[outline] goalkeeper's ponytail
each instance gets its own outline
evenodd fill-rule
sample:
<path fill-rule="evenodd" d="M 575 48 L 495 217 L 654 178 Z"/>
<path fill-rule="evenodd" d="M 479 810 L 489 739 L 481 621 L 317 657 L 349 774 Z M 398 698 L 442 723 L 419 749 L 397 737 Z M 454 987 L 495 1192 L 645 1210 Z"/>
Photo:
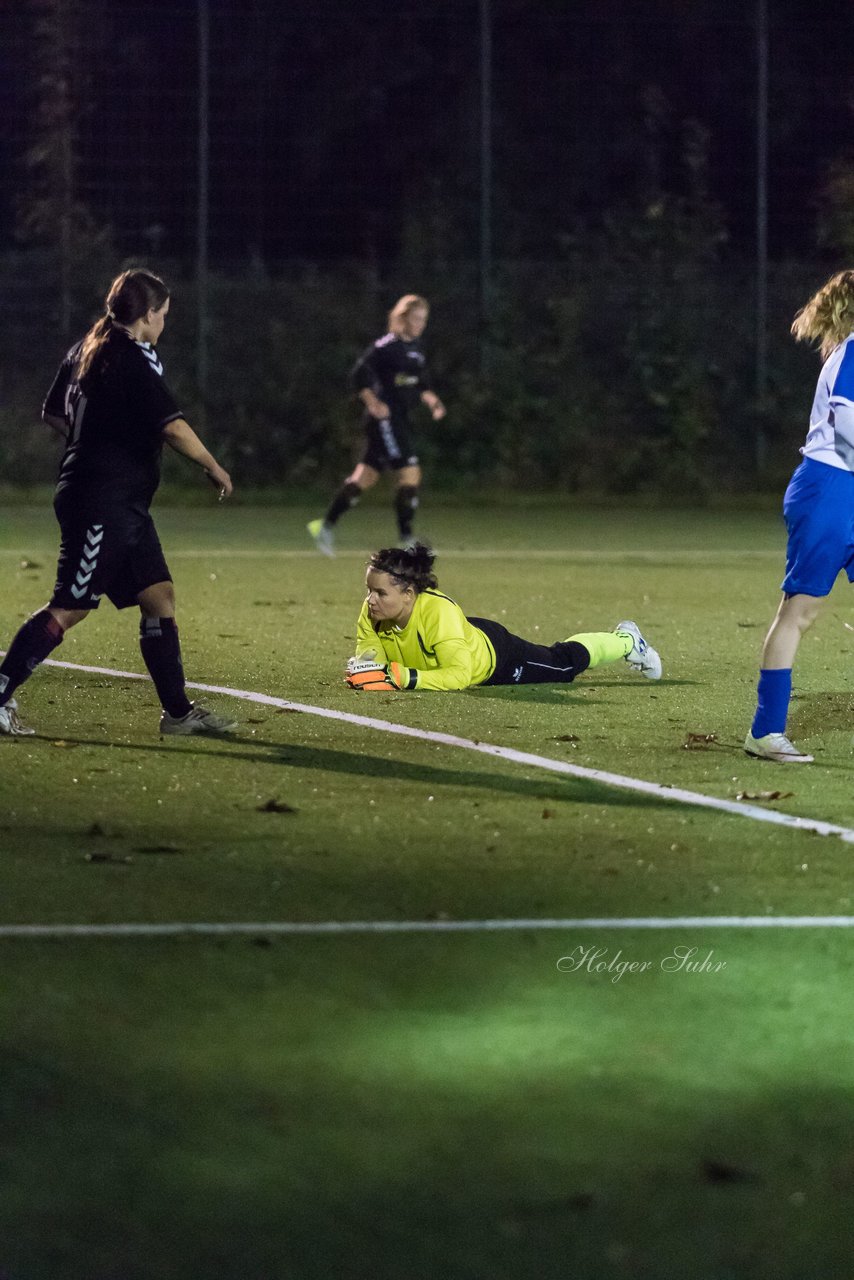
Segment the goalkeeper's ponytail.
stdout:
<path fill-rule="evenodd" d="M 411 586 L 417 593 L 427 589 L 436 588 L 438 584 L 436 576 L 431 570 L 436 556 L 426 544 L 416 543 L 410 548 L 390 548 L 379 550 L 370 557 L 369 569 L 388 574 L 400 587 Z"/>

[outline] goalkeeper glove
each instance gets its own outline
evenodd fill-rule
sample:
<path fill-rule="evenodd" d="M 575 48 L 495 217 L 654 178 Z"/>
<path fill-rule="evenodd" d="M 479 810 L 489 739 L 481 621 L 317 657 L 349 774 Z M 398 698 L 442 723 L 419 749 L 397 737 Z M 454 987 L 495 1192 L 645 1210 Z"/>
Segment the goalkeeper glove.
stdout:
<path fill-rule="evenodd" d="M 396 691 L 415 687 L 416 671 L 405 667 L 395 662 L 385 665 L 379 663 L 374 659 L 365 659 L 351 658 L 347 665 L 345 680 L 350 687 L 357 690 L 370 692 L 385 691 Z"/>

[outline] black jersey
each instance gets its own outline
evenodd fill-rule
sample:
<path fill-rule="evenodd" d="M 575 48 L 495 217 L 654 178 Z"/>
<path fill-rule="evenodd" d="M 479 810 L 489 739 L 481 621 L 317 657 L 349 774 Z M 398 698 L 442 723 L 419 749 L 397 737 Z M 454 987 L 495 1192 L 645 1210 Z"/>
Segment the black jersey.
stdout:
<path fill-rule="evenodd" d="M 81 344 L 76 344 L 65 357 L 45 400 L 44 413 L 65 419 L 68 426 L 67 446 L 60 467 L 57 494 L 74 485 L 103 498 L 114 497 L 118 501 L 150 502 L 159 482 L 163 427 L 183 415 L 162 378 L 163 368 L 152 345 L 137 342 L 120 329 L 112 328 L 82 381 L 76 380 Z"/>
<path fill-rule="evenodd" d="M 388 405 L 392 418 L 405 418 L 409 410 L 417 404 L 423 391 L 432 389 L 423 349 L 417 339 L 408 341 L 392 333 L 388 333 L 373 343 L 356 363 L 350 376 L 357 392 L 369 388 Z"/>

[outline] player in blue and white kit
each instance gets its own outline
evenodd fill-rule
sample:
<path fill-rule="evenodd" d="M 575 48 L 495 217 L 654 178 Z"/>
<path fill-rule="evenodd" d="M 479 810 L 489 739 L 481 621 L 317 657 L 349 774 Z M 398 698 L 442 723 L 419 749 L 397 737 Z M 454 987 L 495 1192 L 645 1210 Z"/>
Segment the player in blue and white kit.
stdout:
<path fill-rule="evenodd" d="M 201 467 L 224 499 L 232 493 L 231 479 L 184 419 L 163 378 L 163 370 L 155 349 L 169 308 L 169 291 L 157 275 L 138 269 L 121 273 L 107 293 L 105 314 L 67 354 L 46 397 L 42 417 L 66 442 L 53 504 L 62 535 L 56 582 L 51 600 L 19 628 L 0 667 L 0 735 L 17 736 L 34 732 L 21 722 L 13 694 L 61 642 L 67 630 L 87 617 L 105 594 L 118 609 L 136 606 L 140 608 L 140 648 L 163 708 L 159 732 L 170 734 L 222 733 L 237 727 L 234 721 L 190 702 L 186 695 L 171 578 L 149 510 L 160 476 L 160 457 L 164 443 Z"/>
<path fill-rule="evenodd" d="M 786 573 L 782 586 L 784 595 L 764 644 L 759 675 L 757 709 L 744 746 L 747 754 L 786 763 L 810 763 L 813 757 L 797 749 L 786 735 L 793 665 L 801 637 L 817 618 L 823 598 L 827 596 L 841 570 L 854 582 L 854 271 L 848 270 L 835 274 L 796 315 L 791 331 L 797 340 L 817 342 L 824 362 L 817 384 L 806 441 L 801 450 L 803 460 L 794 473 L 785 494 L 783 507 L 788 533 Z"/>
<path fill-rule="evenodd" d="M 333 499 L 324 517 L 310 521 L 307 527 L 319 551 L 328 556 L 334 556 L 334 526 L 343 514 L 357 503 L 364 490 L 375 486 L 383 470 L 395 471 L 397 483 L 395 505 L 399 534 L 404 544 L 411 542 L 421 476 L 418 456 L 410 435 L 409 412 L 420 402 L 424 403 L 436 422 L 446 416 L 445 407 L 433 389 L 420 339 L 427 323 L 430 306 L 422 296 L 410 294 L 400 298 L 388 316 L 389 331 L 373 343 L 363 354 L 352 371 L 351 380 L 365 411 L 363 425 L 367 439 L 362 458 Z"/>

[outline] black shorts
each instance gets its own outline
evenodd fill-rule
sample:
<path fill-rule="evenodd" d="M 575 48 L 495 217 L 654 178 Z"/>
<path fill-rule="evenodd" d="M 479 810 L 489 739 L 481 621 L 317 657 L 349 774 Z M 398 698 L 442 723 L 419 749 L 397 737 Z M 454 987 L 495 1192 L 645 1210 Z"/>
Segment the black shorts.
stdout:
<path fill-rule="evenodd" d="M 103 594 L 119 609 L 136 606 L 140 592 L 158 582 L 172 581 L 152 518 L 144 504 L 120 506 L 85 499 L 76 503 L 72 491 L 64 490 L 53 505 L 62 531 L 56 583 L 50 605 L 65 609 L 96 609 Z"/>
<path fill-rule="evenodd" d="M 380 420 L 370 417 L 365 424 L 367 440 L 361 462 L 377 471 L 396 470 L 418 464 L 418 457 L 414 450 L 407 421 L 384 419 Z"/>
<path fill-rule="evenodd" d="M 586 647 L 576 641 L 558 641 L 550 647 L 526 640 L 508 631 L 503 625 L 492 620 L 471 617 L 467 620 L 487 637 L 496 654 L 496 666 L 491 676 L 481 683 L 488 685 L 543 683 L 568 683 L 589 666 L 590 656 Z"/>

